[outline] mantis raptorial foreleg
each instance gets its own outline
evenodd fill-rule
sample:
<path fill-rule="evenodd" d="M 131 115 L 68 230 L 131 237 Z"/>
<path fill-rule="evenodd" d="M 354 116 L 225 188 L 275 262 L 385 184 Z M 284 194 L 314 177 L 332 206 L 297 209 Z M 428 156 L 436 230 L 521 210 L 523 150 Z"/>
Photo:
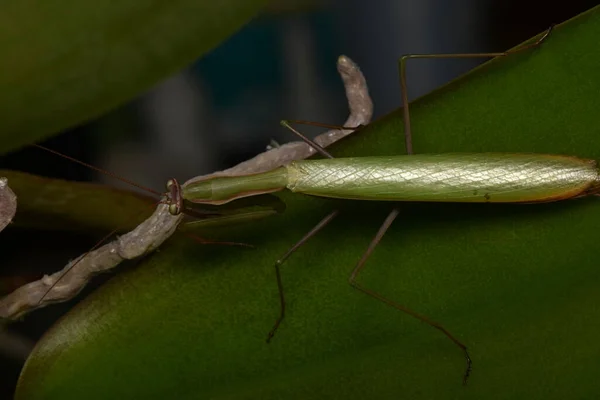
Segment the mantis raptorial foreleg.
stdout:
<path fill-rule="evenodd" d="M 358 276 L 364 267 L 367 260 L 399 213 L 399 209 L 395 208 L 388 215 L 350 275 L 349 282 L 351 286 L 368 295 L 418 319 L 439 330 L 463 351 L 466 363 L 466 367 L 463 376 L 463 384 L 466 384 L 471 371 L 472 362 L 466 346 L 440 324 L 361 285 L 357 281 Z M 403 56 L 399 61 L 399 71 L 403 103 L 404 131 L 406 150 L 407 154 L 412 155 L 413 151 L 406 78 L 406 63 L 407 59 L 426 58 L 481 58 L 502 57 L 537 47 L 547 38 L 553 27 L 551 26 L 540 38 L 531 44 L 507 52 L 491 53 L 445 54 L 412 54 Z M 298 242 L 287 251 L 275 264 L 280 303 L 280 314 L 274 326 L 268 335 L 267 342 L 271 340 L 285 315 L 285 300 L 281 278 L 280 267 L 291 255 L 296 250 L 322 229 L 338 214 L 337 210 L 325 217 Z M 290 126 L 290 122 L 329 127 L 331 125 L 302 121 L 282 121 L 282 125 L 288 128 L 303 140 L 312 146 L 325 157 L 332 158 L 330 154 Z"/>

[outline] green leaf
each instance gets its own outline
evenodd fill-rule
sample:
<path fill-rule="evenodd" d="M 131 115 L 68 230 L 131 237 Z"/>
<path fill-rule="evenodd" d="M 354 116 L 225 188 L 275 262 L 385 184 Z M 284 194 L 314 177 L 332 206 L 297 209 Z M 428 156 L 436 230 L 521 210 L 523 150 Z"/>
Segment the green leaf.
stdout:
<path fill-rule="evenodd" d="M 7 0 L 2 2 L 0 17 L 0 52 L 2 59 L 0 66 L 0 154 L 48 136 L 59 131 L 98 116 L 112 108 L 130 99 L 168 75 L 186 66 L 237 30 L 266 4 L 266 0 L 241 1 L 237 0 L 204 1 L 198 0 L 177 0 L 163 1 L 141 0 L 97 0 L 93 2 L 70 0 Z"/>
<path fill-rule="evenodd" d="M 6 177 L 18 198 L 18 212 L 14 222 L 15 226 L 26 228 L 97 232 L 109 232 L 115 229 L 124 230 L 131 230 L 151 214 L 155 203 L 159 201 L 146 196 L 104 185 L 80 182 L 74 182 L 43 177 L 16 171 L 0 170 L 0 176 Z"/>
<path fill-rule="evenodd" d="M 461 385 L 464 363 L 461 351 L 437 330 L 351 289 L 346 279 L 392 204 L 332 201 L 285 194 L 286 213 L 263 222 L 220 231 L 216 237 L 255 244 L 255 249 L 220 246 L 198 246 L 185 238 L 170 240 L 160 251 L 89 296 L 45 335 L 22 371 L 17 395 L 18 399 L 87 398 L 286 398 L 531 399 L 594 398 L 600 390 L 597 374 L 600 369 L 600 282 L 596 252 L 600 205 L 595 198 L 534 205 L 491 205 L 399 204 L 400 216 L 372 255 L 359 279 L 364 285 L 438 321 L 470 348 L 474 369 L 467 388 Z M 557 27 L 541 48 L 492 62 L 413 104 L 412 111 L 415 152 L 490 151 L 557 153 L 600 159 L 600 128 L 596 112 L 600 82 L 599 67 L 600 7 Z M 337 155 L 401 154 L 403 150 L 399 112 L 377 121 L 332 150 Z M 273 262 L 334 206 L 344 207 L 340 217 L 292 256 L 282 269 L 288 303 L 287 316 L 272 344 L 264 341 L 279 311 Z"/>

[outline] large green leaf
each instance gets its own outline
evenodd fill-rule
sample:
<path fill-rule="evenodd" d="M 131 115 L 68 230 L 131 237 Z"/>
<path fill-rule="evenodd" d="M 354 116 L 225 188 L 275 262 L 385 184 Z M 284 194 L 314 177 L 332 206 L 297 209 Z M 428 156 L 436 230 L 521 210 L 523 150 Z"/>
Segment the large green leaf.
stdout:
<path fill-rule="evenodd" d="M 92 232 L 109 232 L 115 229 L 124 230 L 131 230 L 151 213 L 158 200 L 154 200 L 150 197 L 102 185 L 82 182 L 74 182 L 43 177 L 21 172 L 0 169 L 0 176 L 6 177 L 18 198 L 18 213 L 13 225 L 20 227 L 29 227 L 39 229 L 83 231 Z"/>
<path fill-rule="evenodd" d="M 133 97 L 162 78 L 184 67 L 238 29 L 265 4 L 267 0 L 222 0 L 218 1 L 198 0 L 173 0 L 167 1 L 145 0 L 97 0 L 92 2 L 72 0 L 5 0 L 0 7 L 0 52 L 2 59 L 0 66 L 0 154 L 29 143 L 99 115 Z"/>
<path fill-rule="evenodd" d="M 348 276 L 391 204 L 331 201 L 285 194 L 286 213 L 260 223 L 220 231 L 217 237 L 253 243 L 257 249 L 197 245 L 185 239 L 173 239 L 157 253 L 95 292 L 49 331 L 35 349 L 21 375 L 17 398 L 345 398 L 461 398 L 484 399 L 529 398 L 595 398 L 600 391 L 600 341 L 600 278 L 596 253 L 600 206 L 595 198 L 536 205 L 488 205 L 400 204 L 401 214 L 372 256 L 360 282 L 440 322 L 469 346 L 475 364 L 468 387 L 460 385 L 464 362 L 460 350 L 436 330 L 353 290 L 347 283 Z M 489 63 L 468 76 L 414 103 L 413 114 L 416 152 L 483 151 L 550 152 L 600 159 L 600 127 L 596 113 L 600 83 L 598 41 L 600 34 L 600 8 L 558 27 L 542 48 Z M 337 155 L 397 154 L 403 152 L 399 112 L 376 122 L 332 150 Z M 284 266 L 284 281 L 289 302 L 286 319 L 271 345 L 264 342 L 279 309 L 272 262 L 334 206 L 342 206 L 345 213 L 295 254 Z"/>

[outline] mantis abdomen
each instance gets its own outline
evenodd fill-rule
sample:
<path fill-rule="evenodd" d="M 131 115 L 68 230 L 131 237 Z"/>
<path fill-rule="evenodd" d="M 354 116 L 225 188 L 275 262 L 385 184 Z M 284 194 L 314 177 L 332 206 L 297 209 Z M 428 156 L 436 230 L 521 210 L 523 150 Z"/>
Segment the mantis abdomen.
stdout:
<path fill-rule="evenodd" d="M 428 154 L 382 157 L 343 158 L 298 161 L 267 173 L 236 177 L 221 177 L 199 182 L 184 193 L 186 200 L 194 202 L 220 204 L 242 197 L 281 190 L 287 188 L 294 192 L 324 197 L 364 200 L 387 201 L 463 202 L 527 203 L 555 201 L 600 192 L 600 175 L 595 161 L 560 155 L 493 153 L 451 153 L 447 154 Z"/>
<path fill-rule="evenodd" d="M 559 200 L 579 196 L 600 190 L 600 179 L 595 161 L 565 156 L 529 154 L 491 153 L 430 154 L 390 157 L 353 158 L 295 162 L 288 166 L 288 188 L 293 191 L 319 196 L 352 199 L 391 201 L 470 202 L 538 202 Z"/>

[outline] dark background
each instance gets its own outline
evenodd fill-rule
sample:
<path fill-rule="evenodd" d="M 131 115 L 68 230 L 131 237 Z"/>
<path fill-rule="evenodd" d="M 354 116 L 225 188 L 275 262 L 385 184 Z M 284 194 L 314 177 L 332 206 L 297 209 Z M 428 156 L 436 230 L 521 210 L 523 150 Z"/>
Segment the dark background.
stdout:
<path fill-rule="evenodd" d="M 506 50 L 546 29 L 553 23 L 560 23 L 596 5 L 597 1 L 546 2 L 495 0 L 381 0 L 377 1 L 335 0 L 331 1 L 278 2 L 219 47 L 178 75 L 169 78 L 132 102 L 91 123 L 72 129 L 46 142 L 47 146 L 111 171 L 144 185 L 160 190 L 168 178 L 174 176 L 181 180 L 228 167 L 262 152 L 272 139 L 281 143 L 294 139 L 278 125 L 280 119 L 303 119 L 335 124 L 343 122 L 348 114 L 342 85 L 336 71 L 336 59 L 341 53 L 349 56 L 361 67 L 367 79 L 375 106 L 375 118 L 400 106 L 397 59 L 405 53 L 444 53 Z M 45 233 L 10 229 L 2 234 L 1 252 L 19 260 L 0 270 L 0 280 L 20 282 L 62 268 L 67 261 L 90 248 L 97 239 L 80 235 L 50 236 Z M 23 362 L 34 344 L 49 326 L 87 293 L 111 276 L 98 277 L 75 301 L 39 310 L 0 334 L 0 398 L 11 398 Z M 112 185 L 122 184 L 36 149 L 30 148 L 0 158 L 0 168 L 9 168 L 73 180 L 100 180 Z M 477 65 L 477 60 L 417 60 L 407 67 L 410 98 L 420 96 Z"/>

